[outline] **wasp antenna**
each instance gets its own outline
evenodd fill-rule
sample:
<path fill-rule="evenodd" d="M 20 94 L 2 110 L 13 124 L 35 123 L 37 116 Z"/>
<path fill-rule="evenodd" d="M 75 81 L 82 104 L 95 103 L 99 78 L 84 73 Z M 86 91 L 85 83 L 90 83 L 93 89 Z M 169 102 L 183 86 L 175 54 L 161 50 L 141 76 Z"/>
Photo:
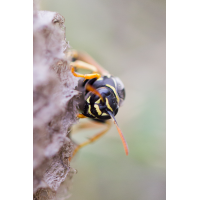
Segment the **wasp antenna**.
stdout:
<path fill-rule="evenodd" d="M 102 96 L 94 87 L 89 84 L 86 85 L 86 90 L 90 91 L 101 98 L 102 102 L 104 102 L 104 100 Z"/>
<path fill-rule="evenodd" d="M 114 116 L 112 113 L 112 111 L 111 113 L 108 109 L 107 112 L 111 117 L 114 123 L 115 124 L 121 139 L 123 144 L 126 155 L 128 155 L 129 152 L 128 145 L 121 130 L 120 129 Z"/>

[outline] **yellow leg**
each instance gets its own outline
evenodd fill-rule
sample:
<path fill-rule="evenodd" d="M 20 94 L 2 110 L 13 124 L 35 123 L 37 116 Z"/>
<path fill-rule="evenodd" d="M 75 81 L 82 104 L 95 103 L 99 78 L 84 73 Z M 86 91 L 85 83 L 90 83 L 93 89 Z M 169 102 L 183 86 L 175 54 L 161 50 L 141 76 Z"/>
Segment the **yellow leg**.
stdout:
<path fill-rule="evenodd" d="M 85 62 L 78 60 L 75 61 L 70 63 L 71 66 L 75 66 L 75 67 L 80 69 L 91 70 L 93 72 L 97 72 L 97 68 L 94 66 Z"/>
<path fill-rule="evenodd" d="M 106 128 L 102 131 L 91 138 L 87 141 L 78 145 L 75 149 L 71 158 L 70 157 L 70 161 L 79 150 L 81 148 L 95 141 L 105 134 L 110 128 L 112 123 L 109 121 L 104 122 L 106 123 L 105 126 L 106 124 Z"/>
<path fill-rule="evenodd" d="M 73 58 L 77 60 L 78 58 L 78 52 L 77 51 L 72 49 L 73 50 L 68 51 L 67 55 L 68 53 L 68 57 L 69 57 Z"/>
<path fill-rule="evenodd" d="M 87 129 L 98 129 L 102 128 L 102 123 L 100 123 L 96 121 L 92 120 L 88 120 L 86 123 L 86 121 L 78 123 L 79 124 L 75 126 L 74 125 L 73 130 L 71 134 L 75 134 L 80 132 L 80 130 Z"/>
<path fill-rule="evenodd" d="M 77 60 L 74 62 L 79 61 L 83 61 L 83 62 L 88 64 L 90 65 L 88 69 L 92 66 L 92 71 L 99 73 L 103 76 L 108 76 L 110 75 L 108 71 L 106 70 L 91 57 L 91 56 L 84 52 L 80 52 L 75 50 L 72 50 L 68 51 L 68 52 L 66 56 L 69 58 L 73 58 Z M 85 67 L 82 69 L 86 69 Z"/>
<path fill-rule="evenodd" d="M 75 77 L 81 77 L 86 79 L 90 79 L 97 78 L 97 79 L 101 77 L 101 75 L 97 73 L 89 74 L 77 74 L 74 69 L 74 66 L 77 67 L 74 63 L 76 62 L 72 63 L 71 71 L 72 73 Z"/>
<path fill-rule="evenodd" d="M 80 118 L 88 118 L 86 116 L 82 114 L 78 114 L 77 117 Z"/>
<path fill-rule="evenodd" d="M 89 64 L 96 68 L 95 71 L 99 73 L 103 76 L 106 75 L 106 76 L 109 75 L 109 72 L 103 68 L 100 64 L 95 61 L 91 56 L 84 52 L 80 52 L 75 50 L 72 50 L 71 53 L 72 57 L 73 57 L 78 60 L 80 61 L 84 61 L 84 62 Z"/>

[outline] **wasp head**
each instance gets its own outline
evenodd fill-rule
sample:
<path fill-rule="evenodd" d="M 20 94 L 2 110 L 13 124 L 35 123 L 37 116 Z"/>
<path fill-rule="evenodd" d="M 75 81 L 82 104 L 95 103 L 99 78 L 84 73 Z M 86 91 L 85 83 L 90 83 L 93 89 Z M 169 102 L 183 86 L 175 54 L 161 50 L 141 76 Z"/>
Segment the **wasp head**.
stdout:
<path fill-rule="evenodd" d="M 115 116 L 117 114 L 119 106 L 118 103 L 117 99 L 114 93 L 110 88 L 106 87 L 102 87 L 95 89 L 96 93 L 95 95 L 93 91 L 87 93 L 85 100 L 86 100 L 86 110 L 87 110 L 89 115 L 95 116 L 95 118 L 105 120 L 105 119 L 109 119 L 111 118 L 109 114 L 108 115 L 108 111 L 113 112 L 111 113 Z M 98 91 L 98 95 L 97 93 Z"/>

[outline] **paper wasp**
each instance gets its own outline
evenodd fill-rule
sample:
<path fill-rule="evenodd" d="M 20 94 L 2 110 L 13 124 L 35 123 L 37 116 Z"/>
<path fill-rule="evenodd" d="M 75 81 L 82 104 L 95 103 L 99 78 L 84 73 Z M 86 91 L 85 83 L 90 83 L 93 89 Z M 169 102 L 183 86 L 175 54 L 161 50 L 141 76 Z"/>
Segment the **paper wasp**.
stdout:
<path fill-rule="evenodd" d="M 103 68 L 93 59 L 89 55 L 85 53 L 78 52 L 72 49 L 70 53 L 71 57 L 71 61 L 70 65 L 72 74 L 76 77 L 80 77 L 83 79 L 80 79 L 78 89 L 81 93 L 79 104 L 80 114 L 78 114 L 78 118 L 83 118 L 87 117 L 97 121 L 106 123 L 107 126 L 105 130 L 99 133 L 85 142 L 77 146 L 74 151 L 72 157 L 76 154 L 79 149 L 88 144 L 93 142 L 103 135 L 109 130 L 111 126 L 110 119 L 112 119 L 117 128 L 119 134 L 121 138 L 125 151 L 126 155 L 128 155 L 128 146 L 124 137 L 120 129 L 114 116 L 117 114 L 119 108 L 122 104 L 125 98 L 125 89 L 122 81 L 118 78 L 110 75 L 108 71 Z M 90 70 L 94 73 L 88 74 L 79 74 L 75 72 L 75 68 L 78 69 L 85 69 Z"/>

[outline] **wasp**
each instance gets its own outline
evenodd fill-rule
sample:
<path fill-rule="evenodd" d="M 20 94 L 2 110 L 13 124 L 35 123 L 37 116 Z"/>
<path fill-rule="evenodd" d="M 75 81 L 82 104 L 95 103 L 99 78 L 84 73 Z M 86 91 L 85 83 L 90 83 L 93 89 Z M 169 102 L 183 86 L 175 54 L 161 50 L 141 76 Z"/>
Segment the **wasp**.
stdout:
<path fill-rule="evenodd" d="M 79 118 L 85 118 L 87 117 L 99 122 L 102 122 L 107 125 L 105 130 L 102 131 L 91 138 L 87 141 L 83 143 L 78 145 L 75 149 L 71 158 L 76 154 L 78 150 L 84 146 L 93 142 L 98 139 L 106 133 L 110 128 L 112 124 L 109 119 L 112 119 L 117 129 L 123 144 L 126 155 L 128 155 L 129 152 L 127 143 L 116 121 L 115 116 L 118 112 L 119 107 L 122 105 L 125 98 L 125 89 L 123 84 L 121 80 L 117 77 L 112 76 L 112 75 L 95 61 L 92 57 L 85 53 L 76 51 L 77 50 L 71 50 L 69 53 L 71 60 L 70 65 L 72 74 L 76 77 L 82 78 L 79 80 L 78 89 L 80 93 L 79 108 L 80 113 L 76 116 Z M 93 72 L 90 74 L 83 74 L 77 73 L 75 69 L 85 69 Z"/>

